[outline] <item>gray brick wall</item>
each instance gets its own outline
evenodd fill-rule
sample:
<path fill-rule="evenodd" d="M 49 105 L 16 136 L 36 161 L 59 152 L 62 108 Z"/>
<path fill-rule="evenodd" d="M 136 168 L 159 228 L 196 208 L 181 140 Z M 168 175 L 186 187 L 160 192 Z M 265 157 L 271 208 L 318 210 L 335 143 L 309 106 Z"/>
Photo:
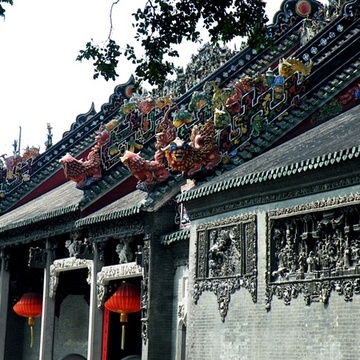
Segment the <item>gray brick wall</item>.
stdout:
<path fill-rule="evenodd" d="M 53 360 L 57 360 L 68 354 L 74 353 L 87 357 L 88 332 L 89 306 L 82 295 L 68 295 L 63 301 L 61 305 L 60 314 L 59 318 L 56 318 L 55 324 L 54 345 L 54 353 Z"/>
<path fill-rule="evenodd" d="M 267 205 L 263 207 L 247 209 L 238 213 L 256 212 L 258 224 L 258 293 L 257 302 L 253 303 L 249 292 L 243 287 L 231 295 L 231 300 L 225 322 L 221 322 L 216 295 L 210 291 L 204 291 L 195 306 L 192 296 L 193 291 L 196 248 L 195 250 L 196 229 L 192 229 L 190 244 L 188 323 L 187 360 L 217 359 L 238 360 L 302 360 L 306 359 L 327 360 L 356 360 L 360 358 L 360 337 L 358 321 L 360 317 L 360 295 L 355 293 L 352 302 L 347 302 L 335 292 L 331 293 L 328 304 L 315 302 L 307 306 L 301 293 L 297 297 L 292 299 L 290 305 L 285 305 L 283 301 L 274 296 L 271 303 L 271 310 L 267 311 L 265 307 L 266 234 L 265 212 L 276 207 L 288 206 L 298 203 L 308 203 L 311 199 L 307 199 Z M 224 218 L 235 213 L 220 216 Z M 203 220 L 208 222 L 214 218 Z"/>
<path fill-rule="evenodd" d="M 151 229 L 152 236 L 150 246 L 149 292 L 148 317 L 149 315 L 148 328 L 148 337 L 147 354 L 142 357 L 151 360 L 166 360 L 171 358 L 172 311 L 173 297 L 173 266 L 172 257 L 169 249 L 163 246 L 160 241 L 160 236 L 173 230 L 175 226 L 175 216 L 174 207 L 166 206 L 153 216 L 149 216 L 149 229 Z"/>
<path fill-rule="evenodd" d="M 360 335 L 358 329 L 358 320 L 360 316 L 360 296 L 355 296 L 353 302 L 347 303 L 335 293 L 331 294 L 328 307 L 321 303 L 316 303 L 306 306 L 301 294 L 298 298 L 292 300 L 291 305 L 287 306 L 281 300 L 273 299 L 271 311 L 267 312 L 262 298 L 260 297 L 257 304 L 253 303 L 247 290 L 241 289 L 231 296 L 231 301 L 228 314 L 223 324 L 220 318 L 216 296 L 210 292 L 203 292 L 197 305 L 191 304 L 188 326 L 188 360 L 204 359 L 265 360 L 279 359 L 294 360 L 314 359 L 319 360 L 333 360 L 358 359 L 360 351 Z"/>

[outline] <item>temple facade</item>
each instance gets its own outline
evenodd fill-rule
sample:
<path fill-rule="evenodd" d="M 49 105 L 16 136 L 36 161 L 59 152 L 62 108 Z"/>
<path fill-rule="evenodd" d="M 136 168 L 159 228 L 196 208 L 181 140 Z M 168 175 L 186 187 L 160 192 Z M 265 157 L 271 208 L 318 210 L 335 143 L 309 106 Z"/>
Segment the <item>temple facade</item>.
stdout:
<path fill-rule="evenodd" d="M 268 29 L 273 45 L 259 50 L 243 47 L 235 52 L 206 44 L 185 69 L 179 69 L 178 77 L 161 89 L 140 95 L 134 92 L 134 78 L 116 87 L 108 102 L 97 112 L 92 105 L 88 112 L 80 115 L 57 144 L 49 143 L 44 154 L 29 146 L 22 155 L 18 151 L 0 163 L 0 348 L 0 360 L 113 360 L 117 359 L 166 360 L 232 359 L 249 360 L 357 359 L 360 350 L 356 316 L 360 313 L 360 59 L 360 6 L 358 0 L 332 1 L 326 6 L 315 0 L 284 0 Z"/>

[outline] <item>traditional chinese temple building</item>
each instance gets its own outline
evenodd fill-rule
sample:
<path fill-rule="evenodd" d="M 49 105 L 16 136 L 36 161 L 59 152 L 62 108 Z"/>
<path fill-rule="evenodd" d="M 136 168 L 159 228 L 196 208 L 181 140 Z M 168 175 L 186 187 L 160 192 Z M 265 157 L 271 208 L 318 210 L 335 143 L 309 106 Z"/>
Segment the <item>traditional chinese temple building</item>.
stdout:
<path fill-rule="evenodd" d="M 0 173 L 0 359 L 7 360 L 87 360 L 140 359 L 145 360 L 264 359 L 357 359 L 359 355 L 360 271 L 360 7 L 358 0 L 332 1 L 327 7 L 315 0 L 285 0 L 268 28 L 274 46 L 256 51 L 247 46 L 235 52 L 206 45 L 166 88 L 141 96 L 133 92 L 134 79 L 116 87 L 108 102 L 98 111 L 92 106 L 87 113 L 80 115 L 58 143 L 49 145 L 43 154 L 32 148 L 3 160 Z"/>

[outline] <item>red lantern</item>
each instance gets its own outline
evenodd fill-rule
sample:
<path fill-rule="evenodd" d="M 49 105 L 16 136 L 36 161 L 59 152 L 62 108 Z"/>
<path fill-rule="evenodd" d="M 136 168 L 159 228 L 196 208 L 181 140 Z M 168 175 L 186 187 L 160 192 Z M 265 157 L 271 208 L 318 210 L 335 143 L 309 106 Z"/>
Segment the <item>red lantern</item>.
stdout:
<path fill-rule="evenodd" d="M 38 317 L 42 315 L 42 295 L 35 293 L 25 293 L 21 298 L 13 307 L 14 312 L 21 316 L 27 317 L 31 335 L 30 346 L 31 348 L 33 345 L 33 327 L 35 323 L 35 317 Z"/>
<path fill-rule="evenodd" d="M 140 289 L 135 285 L 128 283 L 123 282 L 114 294 L 105 302 L 104 306 L 110 311 L 120 313 L 120 322 L 128 322 L 128 314 L 138 312 L 142 309 L 141 308 Z M 126 326 L 122 325 L 122 334 L 121 349 L 124 349 L 125 335 L 125 327 Z"/>

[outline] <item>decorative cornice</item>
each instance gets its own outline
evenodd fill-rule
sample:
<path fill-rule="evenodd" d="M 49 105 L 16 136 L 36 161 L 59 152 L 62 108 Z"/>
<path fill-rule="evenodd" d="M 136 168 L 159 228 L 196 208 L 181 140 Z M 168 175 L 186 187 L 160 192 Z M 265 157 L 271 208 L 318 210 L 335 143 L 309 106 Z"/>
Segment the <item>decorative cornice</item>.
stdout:
<path fill-rule="evenodd" d="M 323 192 L 360 184 L 360 176 L 352 176 L 345 179 L 331 181 L 327 181 L 326 184 L 319 184 L 300 187 L 290 190 L 282 191 L 274 193 L 267 193 L 264 195 L 257 195 L 253 197 L 239 200 L 218 206 L 215 206 L 210 209 L 204 209 L 197 211 L 188 212 L 189 216 L 191 220 L 208 217 L 213 215 L 236 210 L 247 207 L 270 203 L 277 201 L 287 200 L 292 198 L 306 196 L 312 194 L 317 194 Z"/>
<path fill-rule="evenodd" d="M 127 237 L 139 235 L 144 233 L 144 227 L 142 222 L 139 216 L 133 216 L 135 217 L 118 219 L 117 221 L 107 222 L 101 222 L 88 227 L 87 229 L 88 233 L 88 238 L 93 242 L 101 242 L 105 238 L 112 236 L 119 237 Z"/>
<path fill-rule="evenodd" d="M 296 205 L 291 207 L 276 209 L 269 211 L 268 215 L 271 219 L 280 218 L 296 215 L 301 215 L 303 214 L 321 210 L 323 211 L 330 210 L 334 208 L 338 208 L 343 206 L 360 204 L 360 193 L 353 194 L 323 199 L 314 201 L 310 203 Z"/>

